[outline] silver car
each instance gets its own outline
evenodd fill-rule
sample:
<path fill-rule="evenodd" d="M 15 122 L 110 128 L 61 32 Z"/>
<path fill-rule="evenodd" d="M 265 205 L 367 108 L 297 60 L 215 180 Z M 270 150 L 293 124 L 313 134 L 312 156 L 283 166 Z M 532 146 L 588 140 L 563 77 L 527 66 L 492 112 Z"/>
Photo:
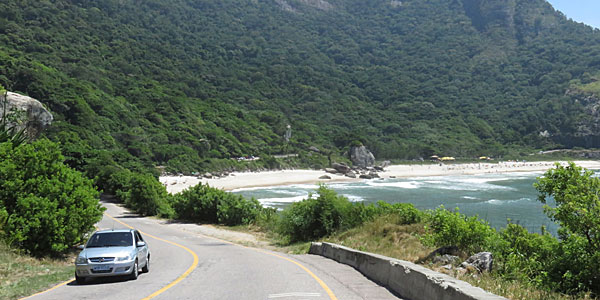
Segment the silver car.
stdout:
<path fill-rule="evenodd" d="M 83 250 L 78 256 L 75 262 L 76 269 L 75 274 L 77 284 L 84 284 L 87 278 L 113 276 L 129 276 L 129 278 L 134 280 L 138 277 L 140 265 L 142 272 L 149 272 L 150 262 L 150 252 L 146 243 L 139 232 L 133 229 L 121 229 L 117 230 L 104 230 L 95 232 L 90 238 L 85 246 L 79 246 Z"/>

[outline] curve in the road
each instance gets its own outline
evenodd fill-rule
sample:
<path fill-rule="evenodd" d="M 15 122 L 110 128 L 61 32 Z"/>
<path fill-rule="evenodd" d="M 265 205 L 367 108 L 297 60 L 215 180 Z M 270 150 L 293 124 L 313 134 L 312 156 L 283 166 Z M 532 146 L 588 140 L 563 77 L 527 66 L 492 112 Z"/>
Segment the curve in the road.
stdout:
<path fill-rule="evenodd" d="M 242 247 L 248 249 L 254 250 L 254 251 L 273 256 L 287 261 L 292 263 L 296 265 L 309 274 L 312 278 L 316 280 L 319 284 L 325 291 L 331 300 L 338 300 L 332 290 L 328 287 L 324 281 L 317 276 L 311 271 L 303 265 L 296 261 L 289 258 L 266 251 L 257 248 L 249 247 L 224 240 L 214 237 L 196 233 L 196 234 L 225 243 Z M 187 233 L 188 232 L 183 230 L 179 229 L 177 230 L 183 231 Z"/>
<path fill-rule="evenodd" d="M 187 277 L 197 266 L 199 260 L 197 254 L 190 249 L 184 246 L 152 235 L 138 230 L 138 231 L 144 235 L 166 243 L 168 243 L 183 249 L 185 250 L 193 256 L 193 262 L 191 266 L 181 275 L 176 279 L 164 287 L 157 291 L 153 293 L 149 296 L 142 299 L 143 300 L 148 300 L 153 298 L 159 295 L 174 286 L 181 281 Z M 103 213 L 107 216 L 113 220 L 129 228 L 134 229 L 133 227 L 117 219 L 106 213 Z"/>

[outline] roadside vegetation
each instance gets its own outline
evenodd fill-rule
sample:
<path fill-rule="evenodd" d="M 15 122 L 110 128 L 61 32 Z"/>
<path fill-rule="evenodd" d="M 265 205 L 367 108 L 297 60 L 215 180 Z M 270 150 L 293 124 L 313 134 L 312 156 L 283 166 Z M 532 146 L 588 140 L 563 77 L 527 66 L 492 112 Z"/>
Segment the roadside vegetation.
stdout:
<path fill-rule="evenodd" d="M 68 255 L 61 258 L 45 258 L 41 259 L 32 257 L 23 251 L 8 247 L 4 242 L 0 241 L 0 299 L 17 299 L 51 287 L 57 283 L 66 281 L 73 277 L 74 268 L 73 264 L 74 256 Z"/>
<path fill-rule="evenodd" d="M 530 233 L 522 226 L 510 223 L 504 228 L 497 230 L 476 216 L 466 216 L 457 211 L 440 207 L 434 210 L 420 211 L 410 204 L 390 204 L 382 202 L 369 205 L 354 203 L 325 186 L 320 186 L 313 195 L 302 201 L 294 203 L 280 214 L 262 207 L 253 199 L 248 200 L 204 185 L 199 185 L 178 195 L 168 197 L 174 209 L 172 217 L 193 221 L 233 225 L 248 224 L 255 231 L 257 227 L 276 244 L 292 251 L 306 249 L 308 241 L 317 240 L 331 241 L 357 249 L 424 264 L 429 267 L 452 275 L 497 294 L 513 299 L 592 299 L 600 293 L 600 278 L 597 272 L 600 267 L 599 229 L 600 204 L 597 195 L 600 191 L 600 179 L 593 177 L 591 173 L 571 164 L 566 167 L 559 166 L 547 172 L 536 184 L 542 203 L 551 197 L 557 202 L 555 207 L 546 206 L 545 212 L 560 225 L 559 236 L 555 237 L 542 229 L 542 233 Z M 455 246 L 461 261 L 478 252 L 484 251 L 493 252 L 494 268 L 490 273 L 480 274 L 476 271 L 460 272 L 456 269 L 446 270 L 424 258 L 436 248 Z"/>

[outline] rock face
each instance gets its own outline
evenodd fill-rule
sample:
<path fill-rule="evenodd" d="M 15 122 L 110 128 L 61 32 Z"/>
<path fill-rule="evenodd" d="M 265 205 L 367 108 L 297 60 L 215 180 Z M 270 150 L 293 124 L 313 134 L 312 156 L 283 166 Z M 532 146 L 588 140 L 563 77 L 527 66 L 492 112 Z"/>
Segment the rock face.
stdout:
<path fill-rule="evenodd" d="M 480 252 L 470 257 L 464 262 L 460 266 L 466 269 L 470 266 L 474 267 L 480 272 L 491 272 L 493 265 L 493 260 L 492 253 L 488 252 Z"/>
<path fill-rule="evenodd" d="M 375 162 L 375 158 L 373 154 L 364 146 L 353 146 L 350 150 L 350 158 L 354 165 L 363 168 L 371 167 L 373 166 Z"/>
<path fill-rule="evenodd" d="M 344 164 L 340 163 L 333 163 L 332 166 L 332 168 L 336 170 L 339 173 L 345 174 L 351 171 L 351 168 L 348 166 Z"/>
<path fill-rule="evenodd" d="M 4 109 L 6 109 L 6 114 L 8 115 L 16 113 L 18 122 L 14 124 L 20 130 L 26 127 L 28 135 L 35 138 L 41 131 L 50 126 L 53 120 L 52 114 L 37 100 L 30 97 L 7 91 L 6 96 L 4 94 L 0 95 L 0 119 L 4 114 Z"/>

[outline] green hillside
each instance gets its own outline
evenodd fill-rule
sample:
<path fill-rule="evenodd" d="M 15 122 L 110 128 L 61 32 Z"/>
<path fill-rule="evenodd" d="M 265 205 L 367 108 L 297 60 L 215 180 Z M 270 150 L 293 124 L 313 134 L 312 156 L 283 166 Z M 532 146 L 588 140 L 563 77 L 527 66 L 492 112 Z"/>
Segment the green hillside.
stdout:
<path fill-rule="evenodd" d="M 39 99 L 53 111 L 56 121 L 47 134 L 53 140 L 61 141 L 69 164 L 76 167 L 114 163 L 133 169 L 166 164 L 171 170 L 190 171 L 233 164 L 231 157 L 306 152 L 311 145 L 340 156 L 347 144 L 360 139 L 380 158 L 413 159 L 439 153 L 452 156 L 503 155 L 553 147 L 600 147 L 596 116 L 588 109 L 599 101 L 595 79 L 600 70 L 600 31 L 568 20 L 543 0 L 377 0 L 369 1 L 347 0 L 101 0 L 9 0 L 0 2 L 0 85 Z M 292 137 L 288 145 L 283 138 L 288 123 L 292 128 Z M 547 129 L 549 137 L 539 135 Z"/>

